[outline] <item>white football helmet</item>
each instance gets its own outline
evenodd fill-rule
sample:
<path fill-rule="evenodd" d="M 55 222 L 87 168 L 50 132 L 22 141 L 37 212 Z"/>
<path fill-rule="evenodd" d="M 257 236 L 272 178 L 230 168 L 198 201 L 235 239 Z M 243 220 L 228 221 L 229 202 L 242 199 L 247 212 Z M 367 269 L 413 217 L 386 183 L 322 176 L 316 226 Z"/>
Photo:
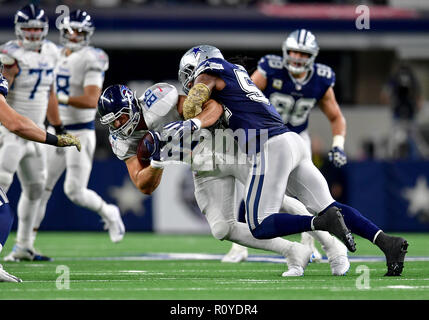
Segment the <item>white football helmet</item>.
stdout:
<path fill-rule="evenodd" d="M 210 58 L 218 58 L 225 59 L 219 49 L 213 46 L 207 45 L 200 45 L 191 48 L 183 55 L 180 61 L 179 68 L 178 77 L 180 82 L 183 90 L 187 95 L 190 89 L 188 87 L 189 82 L 193 80 L 193 73 L 196 67 L 202 62 Z"/>
<path fill-rule="evenodd" d="M 316 57 L 319 51 L 319 47 L 317 43 L 316 38 L 313 33 L 307 30 L 303 29 L 299 29 L 292 32 L 286 39 L 283 43 L 282 47 L 283 55 L 283 63 L 286 69 L 287 69 L 294 74 L 298 74 L 307 71 L 311 69 L 314 63 Z M 301 59 L 294 58 L 289 55 L 290 50 L 306 53 L 311 56 L 308 58 L 299 58 Z"/>

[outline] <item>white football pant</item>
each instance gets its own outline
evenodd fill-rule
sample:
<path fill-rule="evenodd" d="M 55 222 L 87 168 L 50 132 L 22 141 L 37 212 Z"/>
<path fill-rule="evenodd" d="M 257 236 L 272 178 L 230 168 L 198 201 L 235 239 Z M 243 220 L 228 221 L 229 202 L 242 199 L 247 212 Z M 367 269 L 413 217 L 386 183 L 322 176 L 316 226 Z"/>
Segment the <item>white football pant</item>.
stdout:
<path fill-rule="evenodd" d="M 22 191 L 19 200 L 17 210 L 18 219 L 17 240 L 17 244 L 22 247 L 31 248 L 30 239 L 36 212 L 39 205 L 42 193 L 46 180 L 46 155 L 41 144 L 23 139 L 10 132 L 4 127 L 0 127 L 0 186 L 7 192 L 12 182 L 16 171 L 20 182 Z"/>
<path fill-rule="evenodd" d="M 92 168 L 93 160 L 96 144 L 95 130 L 84 129 L 82 130 L 70 130 L 69 132 L 80 139 L 82 148 L 80 153 L 74 147 L 62 148 L 58 148 L 51 146 L 46 146 L 46 150 L 48 166 L 46 187 L 44 188 L 34 224 L 34 229 L 38 229 L 45 215 L 47 203 L 58 180 L 64 171 L 66 171 L 64 186 L 64 191 L 67 197 L 75 204 L 96 212 L 105 218 L 104 209 L 106 202 L 95 192 L 87 188 Z M 33 234 L 33 242 L 35 235 Z"/>
<path fill-rule="evenodd" d="M 264 149 L 253 157 L 252 172 L 246 184 L 246 205 L 248 209 L 248 222 L 251 229 L 256 228 L 269 214 L 279 213 L 281 208 L 285 192 L 298 198 L 312 214 L 317 214 L 334 202 L 329 190 L 328 184 L 323 176 L 312 162 L 310 154 L 302 138 L 297 134 L 293 132 L 288 132 L 271 138 L 264 145 Z"/>

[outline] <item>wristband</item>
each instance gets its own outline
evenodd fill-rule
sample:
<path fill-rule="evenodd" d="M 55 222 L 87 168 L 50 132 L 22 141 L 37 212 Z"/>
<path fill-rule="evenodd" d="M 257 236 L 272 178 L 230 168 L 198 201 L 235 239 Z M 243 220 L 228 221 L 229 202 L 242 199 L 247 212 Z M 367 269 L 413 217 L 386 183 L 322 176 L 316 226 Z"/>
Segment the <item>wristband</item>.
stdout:
<path fill-rule="evenodd" d="M 150 163 L 150 166 L 157 169 L 163 169 L 164 167 L 163 163 L 160 161 L 154 160 L 152 159 Z"/>
<path fill-rule="evenodd" d="M 61 93 L 59 93 L 58 92 L 57 97 L 59 103 L 64 105 L 68 105 L 69 100 L 69 96 L 65 94 Z"/>
<path fill-rule="evenodd" d="M 47 144 L 55 146 L 59 145 L 58 144 L 58 137 L 55 135 L 51 134 L 48 132 L 46 132 L 46 139 L 44 143 Z"/>
<path fill-rule="evenodd" d="M 62 123 L 59 125 L 53 125 L 56 134 L 61 134 L 65 133 L 65 128 L 63 124 Z"/>
<path fill-rule="evenodd" d="M 190 120 L 194 122 L 194 123 L 197 127 L 198 128 L 193 131 L 199 131 L 201 128 L 201 120 L 197 118 L 193 118 Z"/>
<path fill-rule="evenodd" d="M 344 150 L 344 144 L 345 140 L 344 136 L 340 135 L 335 135 L 333 138 L 332 148 L 337 147 L 341 149 L 342 150 Z"/>

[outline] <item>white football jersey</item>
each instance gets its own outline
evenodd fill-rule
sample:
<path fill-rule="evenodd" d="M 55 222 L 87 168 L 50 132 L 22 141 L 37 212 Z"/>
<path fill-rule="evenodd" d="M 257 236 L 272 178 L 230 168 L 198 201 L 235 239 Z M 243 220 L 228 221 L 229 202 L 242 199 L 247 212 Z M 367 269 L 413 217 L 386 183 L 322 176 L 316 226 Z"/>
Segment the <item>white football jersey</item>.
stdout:
<path fill-rule="evenodd" d="M 177 104 L 179 96 L 176 88 L 170 84 L 164 83 L 157 83 L 147 89 L 139 99 L 140 104 L 145 122 L 149 130 L 162 132 L 164 126 L 169 123 L 182 120 L 177 110 Z M 213 148 L 212 133 L 206 129 L 202 129 L 199 134 L 205 138 L 194 148 L 192 154 L 192 169 L 198 171 L 213 171 L 218 164 L 225 164 L 226 161 L 231 161 L 230 157 L 226 157 L 224 153 L 229 154 L 231 149 L 234 157 L 234 148 L 235 142 L 232 137 L 222 144 Z M 110 135 L 109 139 L 114 153 L 119 159 L 124 160 L 136 155 L 138 143 L 147 131 L 147 130 L 134 131 L 134 133 L 126 139 L 121 139 L 120 137 Z M 174 162 L 175 159 L 170 159 Z"/>
<path fill-rule="evenodd" d="M 30 118 L 38 125 L 42 125 L 45 119 L 50 90 L 54 80 L 54 69 L 57 61 L 58 53 L 58 48 L 53 42 L 46 40 L 43 43 L 40 52 L 26 50 L 18 44 L 17 40 L 7 42 L 0 47 L 2 52 L 16 60 L 20 70 L 9 90 L 7 101 L 17 112 Z"/>
<path fill-rule="evenodd" d="M 177 110 L 178 94 L 177 89 L 172 85 L 165 83 L 157 83 L 147 89 L 143 95 L 138 99 L 139 101 L 143 116 L 148 129 L 160 132 L 165 124 L 175 121 L 182 120 Z M 136 155 L 138 143 L 147 131 L 147 130 L 134 131 L 134 133 L 126 139 L 122 139 L 118 136 L 110 135 L 109 138 L 112 148 L 113 153 L 121 160 L 125 160 Z"/>
<path fill-rule="evenodd" d="M 108 56 L 103 50 L 89 46 L 86 46 L 79 50 L 73 52 L 67 56 L 65 54 L 65 48 L 61 50 L 55 70 L 55 84 L 57 93 L 62 93 L 68 96 L 81 96 L 84 92 L 84 87 L 91 85 L 95 85 L 102 89 L 104 80 L 104 74 L 107 70 L 109 66 Z M 84 109 L 62 104 L 59 104 L 60 116 L 65 126 L 66 125 L 90 122 L 94 120 L 96 115 L 96 108 L 92 109 L 86 108 Z"/>

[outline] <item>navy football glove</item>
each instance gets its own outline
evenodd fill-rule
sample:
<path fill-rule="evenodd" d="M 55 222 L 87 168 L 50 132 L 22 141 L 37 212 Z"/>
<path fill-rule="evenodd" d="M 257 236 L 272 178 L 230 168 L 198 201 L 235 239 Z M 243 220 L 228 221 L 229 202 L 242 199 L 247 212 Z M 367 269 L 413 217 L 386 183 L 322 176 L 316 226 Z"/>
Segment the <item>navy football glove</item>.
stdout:
<path fill-rule="evenodd" d="M 0 73 L 0 94 L 1 94 L 5 97 L 7 96 L 8 92 L 8 81 Z"/>
<path fill-rule="evenodd" d="M 344 151 L 338 147 L 334 147 L 329 151 L 328 155 L 329 161 L 333 163 L 335 167 L 339 167 L 337 168 L 344 166 L 347 162 L 347 157 Z"/>
<path fill-rule="evenodd" d="M 172 122 L 168 124 L 163 127 L 163 136 L 167 137 L 171 136 L 173 140 L 180 139 L 184 136 L 185 132 L 192 133 L 197 131 L 200 130 L 201 124 L 200 120 L 196 119 L 188 119 L 190 120 L 182 121 L 178 121 Z"/>
<path fill-rule="evenodd" d="M 157 161 L 161 161 L 160 151 L 164 143 L 165 142 L 161 141 L 159 133 L 151 130 L 148 132 L 150 133 L 152 137 L 154 142 L 152 144 L 149 140 L 144 140 L 144 143 L 147 149 L 150 153 L 151 154 L 150 159 L 153 160 Z"/>

